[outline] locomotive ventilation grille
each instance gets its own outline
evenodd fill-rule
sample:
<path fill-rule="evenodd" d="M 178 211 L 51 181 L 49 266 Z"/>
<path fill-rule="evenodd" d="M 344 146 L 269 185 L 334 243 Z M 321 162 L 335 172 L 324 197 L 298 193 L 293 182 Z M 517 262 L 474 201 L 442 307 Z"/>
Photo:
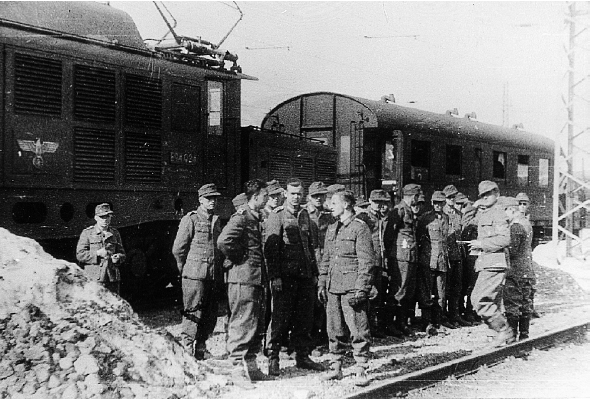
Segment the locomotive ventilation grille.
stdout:
<path fill-rule="evenodd" d="M 269 164 L 269 178 L 277 179 L 281 182 L 286 182 L 291 176 L 291 164 L 289 156 L 278 154 L 272 154 Z"/>
<path fill-rule="evenodd" d="M 114 182 L 115 178 L 115 131 L 103 130 L 90 128 L 76 127 L 74 131 L 74 180 L 82 182 Z"/>
<path fill-rule="evenodd" d="M 60 61 L 23 54 L 15 53 L 15 74 L 14 107 L 15 113 L 22 114 L 32 114 L 54 116 L 60 116 L 62 105 L 62 65 Z"/>
<path fill-rule="evenodd" d="M 329 160 L 317 159 L 316 168 L 316 180 L 321 181 L 328 185 L 336 183 L 336 170 L 335 161 Z"/>
<path fill-rule="evenodd" d="M 151 134 L 131 132 L 126 132 L 125 155 L 125 166 L 126 180 L 130 182 L 141 182 L 146 183 L 161 181 L 162 168 L 161 145 L 161 138 L 159 134 Z"/>
<path fill-rule="evenodd" d="M 79 65 L 75 65 L 74 98 L 74 116 L 78 119 L 100 122 L 114 122 L 116 115 L 116 98 L 115 71 Z"/>
<path fill-rule="evenodd" d="M 303 157 L 295 157 L 293 161 L 293 175 L 301 179 L 307 188 L 314 180 L 314 162 L 313 158 Z"/>
<path fill-rule="evenodd" d="M 127 74 L 126 77 L 125 103 L 125 121 L 128 126 L 132 126 L 158 129 L 161 127 L 162 113 L 162 84 L 161 80 L 137 75 Z"/>

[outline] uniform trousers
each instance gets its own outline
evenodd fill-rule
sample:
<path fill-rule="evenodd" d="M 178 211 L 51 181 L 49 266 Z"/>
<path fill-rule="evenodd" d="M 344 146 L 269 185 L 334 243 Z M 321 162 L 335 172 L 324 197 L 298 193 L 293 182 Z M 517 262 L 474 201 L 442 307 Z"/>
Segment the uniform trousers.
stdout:
<path fill-rule="evenodd" d="M 370 309 L 369 311 L 372 316 L 378 316 L 382 310 L 384 306 L 386 293 L 388 288 L 389 282 L 387 278 L 383 277 L 383 269 L 380 267 L 375 267 L 374 270 L 373 281 L 373 285 L 377 291 L 377 296 L 370 300 Z"/>
<path fill-rule="evenodd" d="M 264 302 L 264 288 L 260 286 L 236 283 L 228 283 L 228 296 L 231 313 L 228 330 L 227 348 L 230 360 L 235 364 L 239 364 L 243 360 L 254 359 L 261 348 L 262 344 L 262 335 L 265 331 Z"/>
<path fill-rule="evenodd" d="M 328 292 L 328 297 L 326 313 L 327 313 L 327 328 L 329 340 L 329 346 L 330 352 L 334 361 L 339 361 L 346 352 L 346 344 L 348 336 L 347 331 L 347 327 L 350 332 L 350 341 L 352 345 L 354 358 L 357 363 L 367 363 L 369 354 L 370 342 L 370 334 L 366 303 L 361 306 L 351 307 L 349 299 L 355 296 L 353 292 L 342 294 L 335 294 Z"/>
<path fill-rule="evenodd" d="M 307 356 L 312 345 L 311 335 L 314 319 L 314 307 L 317 291 L 317 287 L 312 278 L 300 278 L 287 276 L 282 278 L 282 291 L 272 291 L 272 311 L 271 320 L 267 336 L 267 345 L 271 352 L 270 357 L 278 357 L 281 346 L 282 337 L 291 327 L 290 343 L 297 356 Z"/>
<path fill-rule="evenodd" d="M 429 265 L 418 264 L 417 270 L 416 281 L 416 290 L 415 301 L 417 301 L 420 309 L 429 309 L 433 306 L 432 289 L 432 274 Z"/>
<path fill-rule="evenodd" d="M 463 283 L 462 287 L 461 292 L 462 297 L 466 297 L 465 310 L 470 311 L 474 310 L 470 298 L 474 286 L 477 279 L 477 274 L 475 271 L 475 264 L 477 257 L 475 256 L 467 255 L 463 261 Z"/>
<path fill-rule="evenodd" d="M 461 293 L 463 281 L 463 262 L 460 260 L 449 260 L 450 267 L 447 273 L 446 292 L 446 298 L 448 301 L 448 313 L 453 316 L 457 315 L 459 308 L 459 303 L 462 299 Z"/>
<path fill-rule="evenodd" d="M 211 280 L 203 280 L 182 278 L 183 304 L 184 305 L 181 336 L 185 347 L 190 347 L 196 340 L 196 351 L 204 352 L 206 348 L 206 341 L 213 332 L 217 321 L 218 303 L 218 297 L 221 290 L 221 285 L 217 281 Z"/>
<path fill-rule="evenodd" d="M 408 307 L 412 301 L 414 296 L 416 284 L 416 271 L 417 265 L 415 262 L 398 261 L 390 262 L 394 265 L 390 269 L 391 279 L 389 285 L 386 302 L 388 307 Z"/>
<path fill-rule="evenodd" d="M 479 273 L 471 295 L 471 300 L 474 308 L 477 313 L 488 326 L 495 331 L 500 332 L 506 325 L 506 319 L 503 314 L 503 287 L 505 279 L 505 270 L 498 271 L 493 270 L 483 269 Z"/>
<path fill-rule="evenodd" d="M 506 316 L 513 318 L 518 318 L 521 316 L 530 316 L 533 311 L 532 290 L 533 292 L 533 280 L 530 278 L 522 278 L 507 276 L 503 292 L 503 297 Z"/>

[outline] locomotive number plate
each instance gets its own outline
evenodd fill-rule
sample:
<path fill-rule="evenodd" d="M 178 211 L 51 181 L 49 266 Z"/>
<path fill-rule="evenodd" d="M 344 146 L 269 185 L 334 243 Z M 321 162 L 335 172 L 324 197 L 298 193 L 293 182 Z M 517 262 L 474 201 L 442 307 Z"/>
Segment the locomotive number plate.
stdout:
<path fill-rule="evenodd" d="M 197 164 L 197 157 L 195 154 L 189 153 L 182 153 L 171 151 L 170 154 L 170 163 L 172 164 L 195 165 Z"/>

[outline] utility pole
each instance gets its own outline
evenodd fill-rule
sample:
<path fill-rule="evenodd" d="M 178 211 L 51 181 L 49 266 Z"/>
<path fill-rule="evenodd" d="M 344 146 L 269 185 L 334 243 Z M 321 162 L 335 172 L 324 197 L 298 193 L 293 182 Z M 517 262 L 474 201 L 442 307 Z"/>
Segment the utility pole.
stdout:
<path fill-rule="evenodd" d="M 590 200 L 585 199 L 584 190 L 590 190 L 590 182 L 585 180 L 585 175 L 579 176 L 574 175 L 574 162 L 577 157 L 588 156 L 589 152 L 577 144 L 583 139 L 588 141 L 590 134 L 590 129 L 587 116 L 575 105 L 588 104 L 589 84 L 589 79 L 588 63 L 577 62 L 579 58 L 585 59 L 589 56 L 586 44 L 589 40 L 590 25 L 588 19 L 588 3 L 567 2 L 568 10 L 565 22 L 569 25 L 569 43 L 567 53 L 569 63 L 567 72 L 568 80 L 568 89 L 566 105 L 568 120 L 563 129 L 556 135 L 555 146 L 554 173 L 553 238 L 555 243 L 561 238 L 565 238 L 566 244 L 566 256 L 571 257 L 575 247 L 582 245 L 583 241 L 580 234 L 581 220 L 585 210 L 590 210 Z M 587 6 L 583 11 L 578 7 L 582 5 Z"/>

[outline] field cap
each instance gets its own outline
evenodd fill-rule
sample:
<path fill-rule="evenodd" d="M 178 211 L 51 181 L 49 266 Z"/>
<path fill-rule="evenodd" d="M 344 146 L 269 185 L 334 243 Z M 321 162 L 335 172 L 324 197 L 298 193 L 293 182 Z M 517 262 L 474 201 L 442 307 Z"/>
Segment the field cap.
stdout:
<path fill-rule="evenodd" d="M 240 193 L 242 194 L 239 194 L 232 199 L 232 204 L 233 204 L 235 208 L 238 208 L 240 206 L 247 204 L 248 201 L 247 196 L 245 193 Z"/>
<path fill-rule="evenodd" d="M 519 205 L 519 201 L 514 197 L 504 197 L 504 201 L 503 201 L 505 208 L 512 207 L 518 207 Z"/>
<path fill-rule="evenodd" d="M 444 202 L 446 201 L 446 197 L 444 193 L 441 191 L 435 191 L 432 196 L 431 199 L 432 202 Z"/>
<path fill-rule="evenodd" d="M 333 184 L 327 187 L 327 189 L 328 193 L 333 194 L 337 192 L 345 191 L 346 189 L 346 187 L 344 185 L 340 184 Z"/>
<path fill-rule="evenodd" d="M 366 199 L 365 199 L 364 195 L 360 195 L 357 199 L 356 204 L 357 207 L 362 208 L 367 206 L 371 203 Z"/>
<path fill-rule="evenodd" d="M 373 201 L 384 201 L 389 202 L 391 199 L 390 195 L 385 190 L 381 189 L 376 189 L 371 191 L 369 199 Z"/>
<path fill-rule="evenodd" d="M 115 213 L 111 210 L 110 206 L 111 205 L 107 203 L 103 203 L 98 205 L 95 207 L 95 216 L 103 216 Z"/>
<path fill-rule="evenodd" d="M 407 184 L 407 185 L 403 187 L 403 194 L 406 195 L 415 195 L 420 194 L 421 190 L 421 186 L 417 184 Z"/>
<path fill-rule="evenodd" d="M 425 202 L 425 198 L 424 194 L 419 194 L 416 200 L 416 204 L 420 203 L 420 202 L 424 203 Z"/>
<path fill-rule="evenodd" d="M 455 198 L 455 202 L 458 204 L 462 204 L 467 202 L 468 201 L 468 197 L 463 194 L 464 193 L 458 192 Z"/>
<path fill-rule="evenodd" d="M 495 189 L 499 189 L 498 185 L 495 182 L 487 180 L 483 180 L 485 181 L 480 182 L 478 186 L 478 190 L 480 198 L 483 194 L 484 194 L 489 192 Z"/>
<path fill-rule="evenodd" d="M 198 191 L 199 197 L 204 197 L 221 196 L 221 195 L 217 190 L 216 185 L 212 183 L 211 183 L 201 186 L 201 187 Z"/>
<path fill-rule="evenodd" d="M 266 183 L 267 187 L 266 186 L 269 195 L 273 195 L 282 193 L 284 191 L 280 184 L 278 180 L 272 180 Z"/>
<path fill-rule="evenodd" d="M 442 191 L 445 196 L 446 197 L 448 198 L 453 196 L 457 194 L 459 192 L 457 188 L 453 185 L 447 185 Z"/>
<path fill-rule="evenodd" d="M 521 201 L 523 201 L 530 202 L 529 198 L 527 194 L 523 192 L 522 192 L 518 194 L 517 193 L 516 200 Z"/>
<path fill-rule="evenodd" d="M 312 195 L 327 194 L 328 190 L 323 182 L 313 182 L 309 187 L 309 195 L 312 196 Z"/>

